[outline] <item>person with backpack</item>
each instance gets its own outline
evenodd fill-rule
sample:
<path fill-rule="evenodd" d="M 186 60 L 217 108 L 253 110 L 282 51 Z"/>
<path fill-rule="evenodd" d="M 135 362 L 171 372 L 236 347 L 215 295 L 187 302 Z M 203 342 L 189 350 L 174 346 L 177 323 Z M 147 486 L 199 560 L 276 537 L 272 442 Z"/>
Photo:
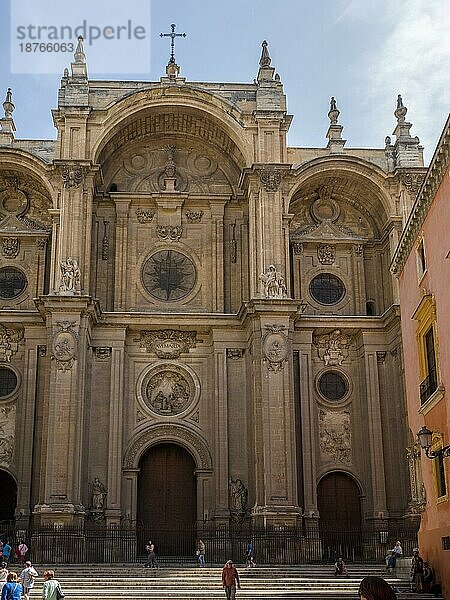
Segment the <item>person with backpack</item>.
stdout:
<path fill-rule="evenodd" d="M 32 565 L 31 561 L 26 561 L 25 567 L 20 574 L 19 577 L 23 587 L 23 596 L 24 600 L 28 600 L 30 591 L 33 587 L 35 582 L 35 578 L 39 576 L 37 572 Z"/>

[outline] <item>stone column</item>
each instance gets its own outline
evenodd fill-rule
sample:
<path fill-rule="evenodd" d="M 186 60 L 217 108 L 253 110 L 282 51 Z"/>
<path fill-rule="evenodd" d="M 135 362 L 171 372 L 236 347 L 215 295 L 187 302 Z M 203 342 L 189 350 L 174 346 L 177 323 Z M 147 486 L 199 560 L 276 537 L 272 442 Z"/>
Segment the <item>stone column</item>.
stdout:
<path fill-rule="evenodd" d="M 354 244 L 352 249 L 353 261 L 352 259 L 354 290 L 354 314 L 366 314 L 366 296 L 365 289 L 364 266 L 364 249 L 362 244 Z"/>
<path fill-rule="evenodd" d="M 383 434 L 380 400 L 380 387 L 378 375 L 377 356 L 376 350 L 372 349 L 369 344 L 368 335 L 363 333 L 364 345 L 364 357 L 365 377 L 367 404 L 367 420 L 366 429 L 367 453 L 370 463 L 370 471 L 373 503 L 372 512 L 368 517 L 377 520 L 382 520 L 388 517 L 387 508 L 384 461 Z"/>
<path fill-rule="evenodd" d="M 38 346 L 42 339 L 39 335 L 36 328 L 26 327 L 24 337 L 25 348 L 24 355 L 24 371 L 28 375 L 24 381 L 23 400 L 17 404 L 16 415 L 15 442 L 15 452 L 20 459 L 17 464 L 17 479 L 19 483 L 18 489 L 16 513 L 18 519 L 26 523 L 30 513 L 30 509 L 33 463 L 33 444 L 35 421 L 36 386 L 37 370 L 37 360 Z"/>
<path fill-rule="evenodd" d="M 38 301 L 38 307 L 46 320 L 48 339 L 48 347 L 51 355 L 48 404 L 43 434 L 47 439 L 46 451 L 42 466 L 47 474 L 45 487 L 41 503 L 35 507 L 34 512 L 40 515 L 41 523 L 53 522 L 56 513 L 60 522 L 68 524 L 79 523 L 84 519 L 85 509 L 82 503 L 82 465 L 84 442 L 84 428 L 86 356 L 92 323 L 96 321 L 98 307 L 88 297 L 45 296 Z"/>
<path fill-rule="evenodd" d="M 298 504 L 295 438 L 294 380 L 293 375 L 291 340 L 293 324 L 292 318 L 298 308 L 290 302 L 276 300 L 271 302 L 263 301 L 248 303 L 247 310 L 252 311 L 251 320 L 253 343 L 252 347 L 253 365 L 253 451 L 256 465 L 255 488 L 256 502 L 252 512 L 253 521 L 260 524 L 295 524 L 301 514 Z"/>
<path fill-rule="evenodd" d="M 249 252 L 250 294 L 251 298 L 259 298 L 264 297 L 259 277 L 270 265 L 274 265 L 286 280 L 288 276 L 289 252 L 285 234 L 286 225 L 283 213 L 283 202 L 281 188 L 281 184 L 284 171 L 287 167 L 283 165 L 259 165 L 248 177 L 249 221 L 249 235 L 250 243 Z"/>
<path fill-rule="evenodd" d="M 317 461 L 316 454 L 318 433 L 318 429 L 315 414 L 315 404 L 313 390 L 314 383 L 313 378 L 313 372 L 311 359 L 312 339 L 312 331 L 303 331 L 301 336 L 302 342 L 300 346 L 297 346 L 299 351 L 300 371 L 300 393 L 303 472 L 304 500 L 304 505 L 303 509 L 305 520 L 316 523 L 318 518 L 317 497 L 317 488 L 316 467 Z"/>
<path fill-rule="evenodd" d="M 116 294 L 114 300 L 114 310 L 122 310 L 126 308 L 127 288 L 125 283 L 128 279 L 126 275 L 127 271 L 128 228 L 129 210 L 131 199 L 122 199 L 124 200 L 115 199 L 117 215 L 115 239 L 115 280 L 118 285 L 116 285 Z"/>
<path fill-rule="evenodd" d="M 229 516 L 229 500 L 228 483 L 229 479 L 228 464 L 228 412 L 226 386 L 227 380 L 226 349 L 222 348 L 215 348 L 214 353 L 214 415 L 215 477 L 215 489 L 216 504 L 214 516 L 216 522 L 224 521 L 228 522 Z"/>
<path fill-rule="evenodd" d="M 123 339 L 120 347 L 113 347 L 111 350 L 111 386 L 110 391 L 109 414 L 108 469 L 108 478 L 107 485 L 108 493 L 105 513 L 108 524 L 119 524 L 122 513 L 121 506 L 122 461 L 123 417 L 124 355 L 124 346 L 125 340 Z"/>
<path fill-rule="evenodd" d="M 210 200 L 211 220 L 211 230 L 212 248 L 211 265 L 212 299 L 212 311 L 224 312 L 224 221 L 223 223 L 225 201 L 215 201 Z"/>

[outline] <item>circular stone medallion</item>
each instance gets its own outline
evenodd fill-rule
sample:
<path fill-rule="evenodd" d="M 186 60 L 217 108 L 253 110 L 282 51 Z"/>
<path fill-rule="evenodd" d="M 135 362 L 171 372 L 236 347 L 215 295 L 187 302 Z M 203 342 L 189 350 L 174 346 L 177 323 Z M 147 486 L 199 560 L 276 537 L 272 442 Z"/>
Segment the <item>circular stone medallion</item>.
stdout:
<path fill-rule="evenodd" d="M 195 384 L 189 373 L 172 365 L 163 366 L 151 371 L 144 379 L 142 385 L 142 397 L 147 406 L 154 412 L 160 415 L 176 415 L 185 411 L 191 403 L 195 395 Z"/>

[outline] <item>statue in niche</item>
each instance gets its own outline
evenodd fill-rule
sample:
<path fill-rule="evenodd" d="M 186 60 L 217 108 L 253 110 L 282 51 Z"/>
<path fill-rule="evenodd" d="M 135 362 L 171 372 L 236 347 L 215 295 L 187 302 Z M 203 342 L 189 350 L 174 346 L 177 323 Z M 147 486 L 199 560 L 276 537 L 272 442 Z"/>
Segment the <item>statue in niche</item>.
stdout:
<path fill-rule="evenodd" d="M 245 486 L 240 478 L 235 479 L 237 480 L 230 479 L 229 483 L 230 493 L 230 507 L 232 512 L 241 513 L 245 513 L 247 508 L 248 492 Z"/>
<path fill-rule="evenodd" d="M 81 291 L 81 274 L 77 259 L 70 257 L 68 257 L 66 261 L 61 262 L 60 266 L 61 272 L 61 282 L 59 288 L 60 292 L 72 294 L 79 294 Z"/>
<path fill-rule="evenodd" d="M 92 502 L 92 507 L 95 511 L 104 510 L 104 504 L 107 493 L 107 489 L 104 485 L 99 479 L 100 478 L 96 477 L 95 478 L 92 484 L 92 497 L 91 504 Z"/>
<path fill-rule="evenodd" d="M 284 277 L 278 273 L 274 265 L 269 265 L 267 271 L 259 276 L 259 278 L 262 282 L 264 286 L 265 296 L 268 299 L 276 298 L 278 299 L 287 298 L 287 289 L 284 281 Z"/>

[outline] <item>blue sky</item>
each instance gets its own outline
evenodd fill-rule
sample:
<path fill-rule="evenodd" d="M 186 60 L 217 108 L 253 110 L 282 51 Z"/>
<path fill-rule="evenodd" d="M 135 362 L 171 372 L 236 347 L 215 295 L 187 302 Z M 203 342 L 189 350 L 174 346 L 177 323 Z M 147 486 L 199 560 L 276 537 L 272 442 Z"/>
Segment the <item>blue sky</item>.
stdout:
<path fill-rule="evenodd" d="M 168 42 L 158 37 L 161 31 L 168 31 L 172 22 L 177 23 L 177 30 L 186 32 L 188 37 L 177 42 L 176 59 L 188 81 L 232 81 L 251 82 L 257 73 L 261 41 L 267 38 L 273 65 L 279 73 L 287 94 L 288 111 L 295 116 L 288 138 L 291 146 L 324 146 L 330 95 L 336 97 L 348 147 L 383 147 L 385 136 L 392 133 L 395 125 L 394 112 L 397 94 L 401 93 L 408 110 L 407 119 L 413 123 L 412 134 L 420 137 L 429 161 L 449 111 L 448 91 L 450 87 L 450 12 L 447 0 L 241 0 L 221 2 L 210 0 L 150 0 L 150 73 L 138 75 L 133 69 L 141 57 L 130 54 L 127 73 L 107 75 L 90 71 L 92 78 L 157 80 L 163 74 L 169 51 Z M 8 33 L 0 38 L 0 92 L 3 97 L 7 87 L 13 87 L 17 138 L 55 138 L 50 109 L 56 106 L 60 75 L 10 74 L 10 29 L 4 26 Z M 0 23 L 9 24 L 9 1 L 0 0 Z M 95 62 L 95 44 L 85 47 L 88 65 Z M 99 19 L 111 3 L 97 0 Z M 29 3 L 31 16 L 37 19 L 34 0 L 10 0 Z M 133 17 L 133 2 L 143 3 L 148 0 L 129 0 L 125 4 Z M 61 76 L 64 66 L 68 66 L 73 57 L 68 54 L 62 57 Z M 92 8 L 93 0 L 77 0 L 76 5 Z"/>

